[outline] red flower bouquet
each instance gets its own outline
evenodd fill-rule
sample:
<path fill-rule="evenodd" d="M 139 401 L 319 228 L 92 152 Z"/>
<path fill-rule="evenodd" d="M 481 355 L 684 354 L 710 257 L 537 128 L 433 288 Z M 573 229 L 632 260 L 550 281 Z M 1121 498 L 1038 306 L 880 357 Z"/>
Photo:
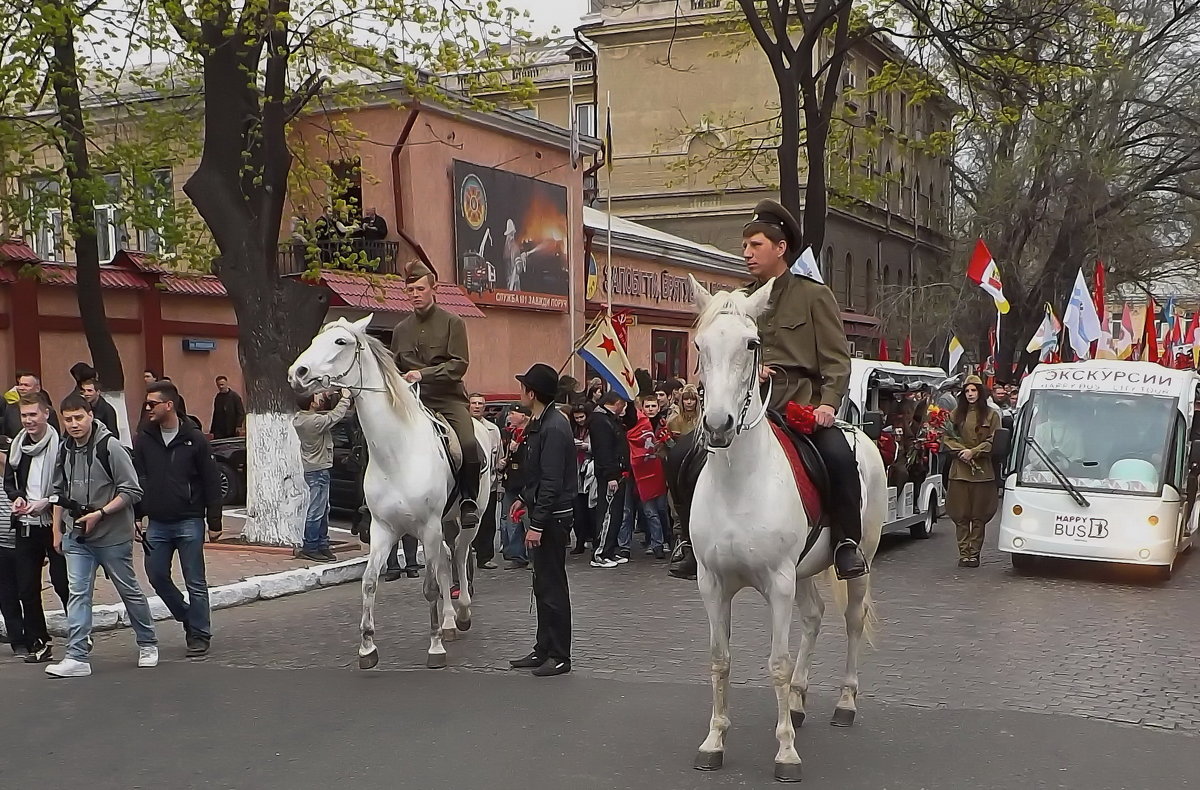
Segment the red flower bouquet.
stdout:
<path fill-rule="evenodd" d="M 790 401 L 786 406 L 784 415 L 785 421 L 790 428 L 798 433 L 808 435 L 814 433 L 817 427 L 814 407 L 810 405 L 802 405 Z"/>

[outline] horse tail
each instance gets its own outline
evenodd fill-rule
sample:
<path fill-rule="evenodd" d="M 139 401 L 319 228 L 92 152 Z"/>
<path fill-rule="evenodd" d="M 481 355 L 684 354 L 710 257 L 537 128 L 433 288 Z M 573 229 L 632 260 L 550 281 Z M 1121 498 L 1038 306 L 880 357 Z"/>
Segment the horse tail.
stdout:
<path fill-rule="evenodd" d="M 876 638 L 880 630 L 880 621 L 878 617 L 871 587 L 871 576 L 861 577 L 865 587 L 863 599 L 863 635 L 868 644 L 874 648 L 876 644 Z M 835 608 L 840 613 L 845 617 L 849 608 L 849 600 L 848 583 L 837 578 L 835 569 L 831 566 L 825 572 L 828 580 Z"/>

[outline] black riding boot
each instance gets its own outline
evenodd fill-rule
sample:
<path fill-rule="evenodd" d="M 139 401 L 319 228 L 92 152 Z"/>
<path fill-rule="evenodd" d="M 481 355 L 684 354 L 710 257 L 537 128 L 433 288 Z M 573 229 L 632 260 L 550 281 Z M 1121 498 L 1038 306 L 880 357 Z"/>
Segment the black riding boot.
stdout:
<path fill-rule="evenodd" d="M 468 463 L 463 464 L 459 472 L 458 486 L 460 494 L 460 524 L 463 529 L 469 529 L 479 526 L 479 508 L 478 503 L 481 466 L 480 462 Z"/>
<path fill-rule="evenodd" d="M 690 510 L 696 484 L 707 454 L 697 447 L 697 433 L 693 432 L 679 437 L 674 447 L 669 450 L 666 462 L 666 471 L 668 479 L 668 492 L 674 503 L 680 531 L 680 538 L 671 558 L 667 571 L 672 577 L 695 580 L 697 576 L 697 561 L 690 543 Z"/>
<path fill-rule="evenodd" d="M 862 536 L 861 513 L 861 490 L 856 457 L 845 434 L 841 429 L 835 427 L 816 430 L 811 437 L 825 464 L 831 486 L 830 501 L 826 503 L 830 518 L 835 570 L 838 578 L 842 580 L 857 578 L 869 573 L 869 567 L 859 547 Z"/>

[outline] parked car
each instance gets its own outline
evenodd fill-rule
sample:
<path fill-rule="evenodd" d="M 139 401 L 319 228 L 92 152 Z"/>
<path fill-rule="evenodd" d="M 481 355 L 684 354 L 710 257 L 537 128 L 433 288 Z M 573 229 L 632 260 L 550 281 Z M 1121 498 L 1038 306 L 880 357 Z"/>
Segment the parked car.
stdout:
<path fill-rule="evenodd" d="M 366 447 L 357 417 L 351 415 L 333 428 L 334 450 L 334 463 L 331 473 L 330 502 L 332 511 L 352 516 L 363 503 L 362 482 L 366 464 Z M 244 504 L 246 493 L 246 448 L 244 436 L 211 441 L 211 447 L 220 474 L 224 505 Z"/>

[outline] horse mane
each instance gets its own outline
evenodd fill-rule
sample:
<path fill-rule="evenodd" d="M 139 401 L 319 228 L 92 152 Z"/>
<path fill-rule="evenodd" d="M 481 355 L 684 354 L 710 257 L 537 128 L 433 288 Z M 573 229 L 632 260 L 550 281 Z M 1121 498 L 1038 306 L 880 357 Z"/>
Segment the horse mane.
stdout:
<path fill-rule="evenodd" d="M 746 299 L 745 295 L 732 291 L 719 291 L 714 293 L 708 305 L 701 313 L 697 319 L 695 326 L 697 331 L 703 331 L 714 321 L 717 316 L 729 314 L 746 317 L 743 305 Z"/>
<path fill-rule="evenodd" d="M 360 337 L 377 364 L 382 374 L 385 389 L 389 397 L 389 401 L 399 417 L 406 421 L 415 420 L 420 412 L 419 402 L 399 371 L 388 348 L 378 339 L 363 332 Z"/>

